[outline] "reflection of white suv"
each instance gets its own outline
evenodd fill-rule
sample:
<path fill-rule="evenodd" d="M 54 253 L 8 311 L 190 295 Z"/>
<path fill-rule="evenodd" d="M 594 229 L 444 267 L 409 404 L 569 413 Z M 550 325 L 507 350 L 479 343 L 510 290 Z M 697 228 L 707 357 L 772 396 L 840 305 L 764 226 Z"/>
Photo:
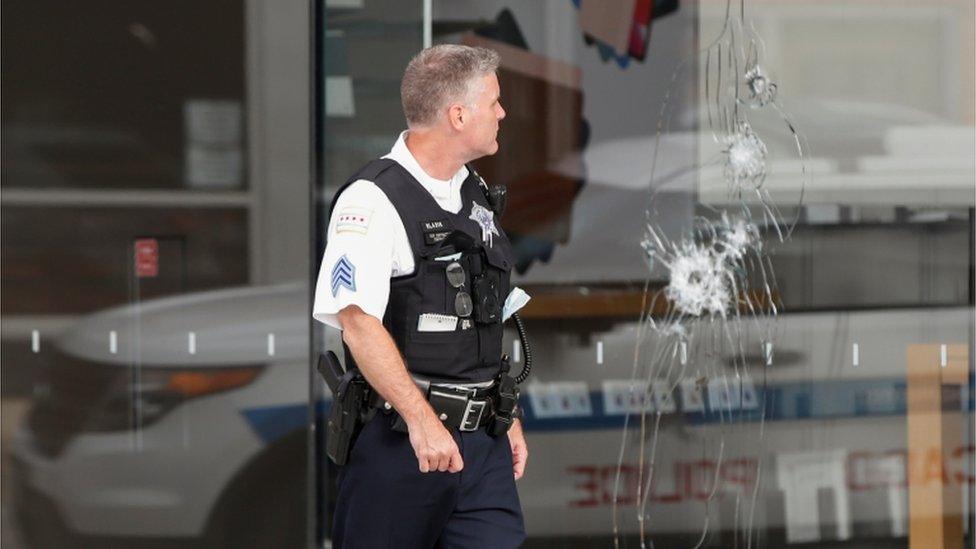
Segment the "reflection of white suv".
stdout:
<path fill-rule="evenodd" d="M 305 544 L 308 389 L 308 345 L 307 286 L 297 285 L 235 289 L 184 295 L 105 311 L 87 317 L 41 351 L 55 354 L 40 379 L 26 421 L 11 440 L 15 517 L 30 547 L 63 547 L 76 538 L 114 547 L 126 541 L 145 542 L 149 538 L 166 538 L 181 543 L 195 537 L 204 546 L 292 547 Z"/>

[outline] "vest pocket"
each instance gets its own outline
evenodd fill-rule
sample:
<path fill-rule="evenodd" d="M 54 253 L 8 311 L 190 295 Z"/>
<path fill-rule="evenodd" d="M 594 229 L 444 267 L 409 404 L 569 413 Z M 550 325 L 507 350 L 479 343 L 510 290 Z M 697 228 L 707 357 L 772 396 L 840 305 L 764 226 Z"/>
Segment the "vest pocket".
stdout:
<path fill-rule="evenodd" d="M 453 289 L 447 282 L 445 270 L 447 262 L 428 262 L 424 267 L 424 278 L 422 287 L 421 312 L 427 313 L 448 314 L 454 315 L 453 295 L 449 301 L 448 296 Z M 416 322 L 412 328 L 416 331 Z"/>
<path fill-rule="evenodd" d="M 408 331 L 403 352 L 409 369 L 414 372 L 435 373 L 440 376 L 455 376 L 467 370 L 470 365 L 478 362 L 478 342 L 476 329 L 458 330 L 447 332 L 418 332 L 417 321 L 415 317 Z"/>

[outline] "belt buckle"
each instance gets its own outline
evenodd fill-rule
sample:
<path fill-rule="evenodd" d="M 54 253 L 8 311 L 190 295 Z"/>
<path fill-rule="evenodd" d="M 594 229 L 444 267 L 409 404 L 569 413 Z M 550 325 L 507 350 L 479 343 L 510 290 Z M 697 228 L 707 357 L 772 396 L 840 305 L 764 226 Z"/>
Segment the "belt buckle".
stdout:
<path fill-rule="evenodd" d="M 459 430 L 467 432 L 476 431 L 478 428 L 485 408 L 487 404 L 487 400 L 478 401 L 472 400 L 468 400 Z M 474 413 L 475 417 L 472 417 L 472 413 Z"/>

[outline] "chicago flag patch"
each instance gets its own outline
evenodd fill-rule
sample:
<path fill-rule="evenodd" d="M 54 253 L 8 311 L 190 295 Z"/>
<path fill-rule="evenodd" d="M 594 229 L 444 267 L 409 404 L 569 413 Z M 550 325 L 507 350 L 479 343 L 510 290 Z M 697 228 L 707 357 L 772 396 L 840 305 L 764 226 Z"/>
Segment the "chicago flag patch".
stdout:
<path fill-rule="evenodd" d="M 342 233 L 349 232 L 363 234 L 367 234 L 372 213 L 372 210 L 359 207 L 346 207 L 339 212 L 336 222 L 336 233 Z"/>

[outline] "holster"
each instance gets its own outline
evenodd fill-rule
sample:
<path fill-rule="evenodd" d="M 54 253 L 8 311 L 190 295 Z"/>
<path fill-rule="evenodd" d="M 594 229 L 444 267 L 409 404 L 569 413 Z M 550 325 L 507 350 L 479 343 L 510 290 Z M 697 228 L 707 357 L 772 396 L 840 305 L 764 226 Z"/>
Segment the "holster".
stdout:
<path fill-rule="evenodd" d="M 355 367 L 343 372 L 334 353 L 330 351 L 320 358 L 318 370 L 333 391 L 333 400 L 327 424 L 326 441 L 326 453 L 336 465 L 343 465 L 347 462 L 351 448 L 362 427 L 369 412 L 368 404 L 370 388 L 365 379 Z"/>
<path fill-rule="evenodd" d="M 488 426 L 488 433 L 496 437 L 506 433 L 512 426 L 519 397 L 519 389 L 513 376 L 509 375 L 509 365 L 507 360 L 503 360 L 502 369 L 498 379 L 497 388 L 498 392 L 495 398 L 495 406 L 494 415 Z"/>

